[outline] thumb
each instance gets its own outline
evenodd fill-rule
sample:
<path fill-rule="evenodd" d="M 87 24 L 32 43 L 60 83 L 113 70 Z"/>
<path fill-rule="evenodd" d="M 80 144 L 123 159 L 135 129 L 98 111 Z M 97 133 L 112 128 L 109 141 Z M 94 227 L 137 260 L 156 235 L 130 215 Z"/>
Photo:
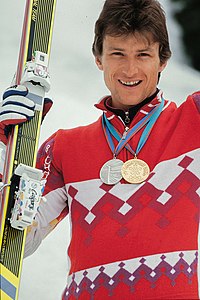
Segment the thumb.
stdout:
<path fill-rule="evenodd" d="M 43 116 L 42 118 L 44 119 L 44 118 L 51 108 L 53 104 L 53 103 L 52 99 L 48 98 L 44 98 L 43 114 Z"/>

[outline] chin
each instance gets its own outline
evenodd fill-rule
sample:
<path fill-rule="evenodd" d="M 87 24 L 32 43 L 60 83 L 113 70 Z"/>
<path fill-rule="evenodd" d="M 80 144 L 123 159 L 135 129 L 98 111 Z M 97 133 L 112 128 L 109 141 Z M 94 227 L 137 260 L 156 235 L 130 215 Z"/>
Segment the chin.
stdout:
<path fill-rule="evenodd" d="M 130 101 L 127 101 L 122 104 L 127 107 L 130 106 L 128 107 L 133 106 L 134 106 L 138 104 L 144 100 L 140 100 L 136 99 L 136 100 L 131 99 Z"/>

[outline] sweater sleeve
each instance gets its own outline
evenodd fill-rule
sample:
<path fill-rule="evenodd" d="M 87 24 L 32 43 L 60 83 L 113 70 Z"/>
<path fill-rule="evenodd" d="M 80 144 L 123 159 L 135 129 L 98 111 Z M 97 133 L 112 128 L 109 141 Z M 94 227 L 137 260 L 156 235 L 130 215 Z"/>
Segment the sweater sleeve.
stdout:
<path fill-rule="evenodd" d="M 40 204 L 39 210 L 37 214 L 33 225 L 30 226 L 27 231 L 27 235 L 25 251 L 25 256 L 32 254 L 38 247 L 42 241 L 55 227 L 68 213 L 67 195 L 66 192 L 62 172 L 56 162 L 56 158 L 59 154 L 55 152 L 56 144 L 56 132 L 43 144 L 39 150 L 37 158 L 37 168 L 42 169 L 43 171 L 43 179 L 46 181 L 45 188 L 43 195 L 43 199 Z"/>
<path fill-rule="evenodd" d="M 196 106 L 199 113 L 200 115 L 200 91 L 198 92 L 197 92 L 192 95 L 193 99 L 194 102 Z"/>

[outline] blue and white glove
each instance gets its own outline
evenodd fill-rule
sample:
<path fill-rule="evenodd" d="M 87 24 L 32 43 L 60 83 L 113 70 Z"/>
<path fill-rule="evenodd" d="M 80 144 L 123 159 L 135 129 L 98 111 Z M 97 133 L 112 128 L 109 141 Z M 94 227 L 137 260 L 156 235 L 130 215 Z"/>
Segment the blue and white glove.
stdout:
<path fill-rule="evenodd" d="M 34 116 L 34 109 L 35 105 L 33 101 L 27 98 L 28 91 L 26 87 L 24 86 L 19 86 L 21 85 L 9 88 L 4 92 L 2 104 L 0 108 L 0 122 L 4 124 L 5 125 L 14 125 L 22 123 L 30 119 Z"/>
<path fill-rule="evenodd" d="M 35 105 L 33 101 L 27 98 L 28 91 L 26 87 L 21 85 L 11 87 L 6 90 L 3 95 L 3 99 L 0 105 L 0 182 L 3 173 L 4 161 L 5 159 L 6 147 L 8 140 L 8 136 L 12 126 L 23 123 L 31 119 L 34 115 L 34 111 Z M 53 103 L 51 99 L 45 97 L 44 101 L 43 114 L 42 120 L 50 109 Z"/>
<path fill-rule="evenodd" d="M 10 125 L 15 125 L 23 123 L 31 119 L 34 115 L 34 110 L 35 106 L 34 102 L 26 97 L 28 93 L 28 89 L 25 86 L 19 85 L 7 89 L 3 95 L 3 99 L 2 103 L 0 107 L 0 139 L 6 146 L 8 134 L 9 133 Z M 53 103 L 51 99 L 45 97 L 44 101 L 43 118 L 47 113 L 50 109 Z"/>

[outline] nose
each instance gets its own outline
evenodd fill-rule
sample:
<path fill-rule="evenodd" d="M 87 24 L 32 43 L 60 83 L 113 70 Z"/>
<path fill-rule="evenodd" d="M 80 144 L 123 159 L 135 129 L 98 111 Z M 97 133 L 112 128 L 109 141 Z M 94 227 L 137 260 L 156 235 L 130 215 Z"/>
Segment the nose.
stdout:
<path fill-rule="evenodd" d="M 135 59 L 133 58 L 127 58 L 125 62 L 124 61 L 123 71 L 122 71 L 125 76 L 126 74 L 126 76 L 131 78 L 132 77 L 137 74 L 139 69 L 138 66 L 138 65 Z"/>

